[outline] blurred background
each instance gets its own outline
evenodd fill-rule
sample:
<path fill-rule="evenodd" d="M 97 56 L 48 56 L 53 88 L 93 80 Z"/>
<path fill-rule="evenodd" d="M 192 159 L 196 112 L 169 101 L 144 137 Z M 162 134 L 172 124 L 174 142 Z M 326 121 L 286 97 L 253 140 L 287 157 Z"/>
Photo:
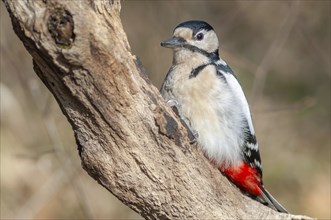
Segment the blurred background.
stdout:
<path fill-rule="evenodd" d="M 205 20 L 213 26 L 219 36 L 221 44 L 220 55 L 232 68 L 241 82 L 250 104 L 263 161 L 264 171 L 264 181 L 267 188 L 291 213 L 307 215 L 330 220 L 330 1 L 126 1 L 122 1 L 122 21 L 128 36 L 133 53 L 138 56 L 147 70 L 149 78 L 159 89 L 172 60 L 172 52 L 159 46 L 160 42 L 171 37 L 173 29 L 178 23 L 191 19 Z M 1 219 L 137 219 L 142 218 L 125 206 L 87 175 L 80 165 L 80 161 L 71 128 L 51 94 L 42 83 L 32 69 L 32 60 L 20 41 L 13 31 L 9 17 L 3 3 L 1 3 L 1 196 Z"/>

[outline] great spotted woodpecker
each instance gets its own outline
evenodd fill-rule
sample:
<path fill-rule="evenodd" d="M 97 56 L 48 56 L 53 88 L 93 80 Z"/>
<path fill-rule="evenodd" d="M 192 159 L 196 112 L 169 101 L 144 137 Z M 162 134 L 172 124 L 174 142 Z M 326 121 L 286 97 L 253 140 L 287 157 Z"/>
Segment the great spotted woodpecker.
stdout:
<path fill-rule="evenodd" d="M 268 193 L 263 184 L 261 159 L 248 104 L 242 89 L 230 67 L 219 56 L 219 42 L 216 33 L 207 22 L 191 20 L 180 24 L 175 28 L 172 39 L 161 42 L 161 46 L 174 49 L 173 63 L 162 86 L 161 92 L 164 98 L 170 103 L 175 103 L 178 113 L 196 137 L 196 142 L 203 150 L 205 154 L 218 168 L 225 176 L 247 195 L 268 206 L 280 212 L 288 212 Z"/>

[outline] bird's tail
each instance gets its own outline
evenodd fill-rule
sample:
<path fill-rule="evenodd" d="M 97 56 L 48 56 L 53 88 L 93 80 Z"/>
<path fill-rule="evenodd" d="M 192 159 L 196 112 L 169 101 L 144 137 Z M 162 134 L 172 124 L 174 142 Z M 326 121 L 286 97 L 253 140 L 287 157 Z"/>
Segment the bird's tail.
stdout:
<path fill-rule="evenodd" d="M 262 186 L 262 194 L 259 199 L 264 201 L 262 201 L 262 203 L 266 203 L 266 205 L 273 209 L 274 209 L 279 212 L 285 213 L 289 213 L 288 212 L 273 196 Z"/>

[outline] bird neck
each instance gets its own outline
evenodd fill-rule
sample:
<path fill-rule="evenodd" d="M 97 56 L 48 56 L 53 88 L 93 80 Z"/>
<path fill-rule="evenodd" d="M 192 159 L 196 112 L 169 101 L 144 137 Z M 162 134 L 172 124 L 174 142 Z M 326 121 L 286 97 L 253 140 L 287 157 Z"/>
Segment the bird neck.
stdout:
<path fill-rule="evenodd" d="M 173 63 L 173 65 L 178 65 L 183 64 L 191 66 L 193 68 L 198 66 L 204 63 L 210 63 L 219 60 L 218 50 L 215 50 L 217 51 L 211 53 L 207 52 L 195 47 L 191 47 L 193 48 L 179 48 L 174 50 Z"/>

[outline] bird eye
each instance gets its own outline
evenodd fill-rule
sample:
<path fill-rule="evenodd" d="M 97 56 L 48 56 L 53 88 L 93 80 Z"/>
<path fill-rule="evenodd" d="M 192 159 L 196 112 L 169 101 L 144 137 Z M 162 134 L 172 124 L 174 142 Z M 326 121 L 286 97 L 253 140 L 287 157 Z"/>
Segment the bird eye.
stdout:
<path fill-rule="evenodd" d="M 203 33 L 200 33 L 196 35 L 196 39 L 200 41 L 204 38 L 204 37 Z"/>

